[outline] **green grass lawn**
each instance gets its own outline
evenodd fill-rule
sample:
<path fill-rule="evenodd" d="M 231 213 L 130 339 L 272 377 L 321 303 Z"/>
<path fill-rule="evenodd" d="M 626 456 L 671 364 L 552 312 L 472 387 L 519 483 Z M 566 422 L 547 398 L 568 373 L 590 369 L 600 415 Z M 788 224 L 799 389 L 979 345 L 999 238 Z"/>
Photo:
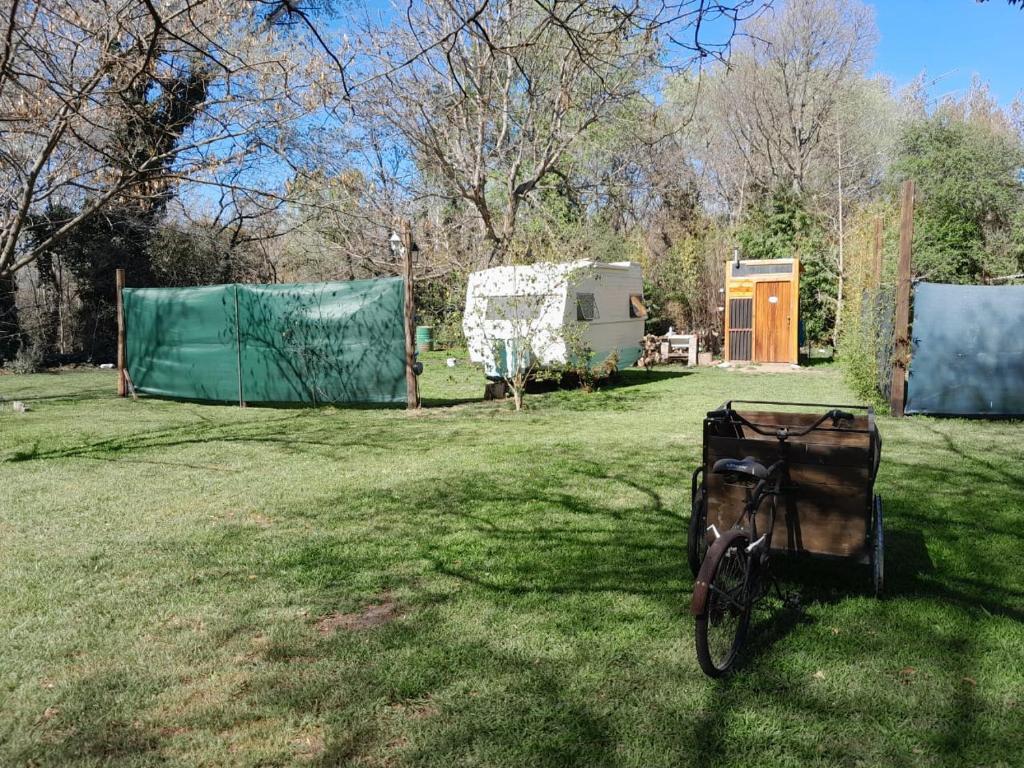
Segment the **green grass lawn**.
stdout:
<path fill-rule="evenodd" d="M 730 397 L 850 402 L 834 366 L 777 374 L 675 369 L 626 372 L 621 386 L 591 394 L 561 391 L 529 398 L 530 411 L 515 415 L 506 403 L 477 403 L 483 380 L 467 366 L 447 369 L 439 353 L 426 358 L 423 411 L 247 408 L 114 398 L 110 371 L 0 378 L 0 396 L 30 403 L 27 415 L 0 409 L 0 765 L 62 765 L 664 766 L 670 765 L 987 766 L 1024 765 L 1024 430 L 1020 423 L 927 419 L 879 420 L 885 446 L 877 489 L 884 496 L 888 530 L 887 599 L 871 598 L 866 566 L 814 563 L 786 568 L 787 586 L 802 596 L 801 612 L 774 606 L 760 612 L 745 664 L 730 680 L 705 679 L 696 664 L 684 549 L 690 474 L 699 457 L 702 414 Z"/>

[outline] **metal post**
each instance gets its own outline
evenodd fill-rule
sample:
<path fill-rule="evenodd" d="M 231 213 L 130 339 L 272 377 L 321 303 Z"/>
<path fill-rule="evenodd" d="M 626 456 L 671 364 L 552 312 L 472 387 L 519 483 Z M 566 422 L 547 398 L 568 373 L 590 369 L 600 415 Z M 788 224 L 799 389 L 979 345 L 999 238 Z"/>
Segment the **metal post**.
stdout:
<path fill-rule="evenodd" d="M 244 409 L 245 405 L 243 383 L 243 377 L 241 347 L 241 331 L 239 319 L 238 286 L 236 283 L 233 287 L 235 315 L 236 347 L 236 364 L 239 406 Z"/>

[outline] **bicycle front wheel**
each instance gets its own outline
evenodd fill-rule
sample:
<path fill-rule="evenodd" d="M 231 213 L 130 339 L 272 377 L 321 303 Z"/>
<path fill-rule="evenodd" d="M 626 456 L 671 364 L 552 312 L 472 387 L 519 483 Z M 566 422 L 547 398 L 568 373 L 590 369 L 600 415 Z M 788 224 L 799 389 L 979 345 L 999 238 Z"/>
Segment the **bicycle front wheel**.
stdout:
<path fill-rule="evenodd" d="M 732 530 L 722 536 L 709 550 L 697 579 L 698 588 L 707 590 L 706 598 L 698 605 L 695 599 L 695 633 L 697 658 L 702 670 L 711 677 L 721 677 L 729 672 L 745 639 L 750 620 L 752 606 L 749 585 L 750 558 L 746 551 L 749 541 L 747 534 L 738 530 Z"/>

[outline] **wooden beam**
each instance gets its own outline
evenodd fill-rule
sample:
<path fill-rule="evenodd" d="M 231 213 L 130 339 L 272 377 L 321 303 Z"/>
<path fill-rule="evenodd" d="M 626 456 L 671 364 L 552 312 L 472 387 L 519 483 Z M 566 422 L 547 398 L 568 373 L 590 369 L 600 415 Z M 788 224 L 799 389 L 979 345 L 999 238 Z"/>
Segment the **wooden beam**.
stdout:
<path fill-rule="evenodd" d="M 415 362 L 415 325 L 413 283 L 413 241 L 411 224 L 406 220 L 401 227 L 402 264 L 404 283 L 404 302 L 403 311 L 405 331 L 406 380 L 407 388 L 407 409 L 416 409 L 420 407 L 420 402 L 418 390 L 418 379 L 414 368 Z"/>
<path fill-rule="evenodd" d="M 126 368 L 123 372 L 126 384 L 126 387 L 131 396 L 133 400 L 139 399 L 129 372 Z"/>
<path fill-rule="evenodd" d="M 124 268 L 117 268 L 115 274 L 116 294 L 117 330 L 117 393 L 119 397 L 125 397 L 128 391 L 126 375 L 125 323 L 123 305 L 123 289 L 125 285 L 125 272 Z"/>
<path fill-rule="evenodd" d="M 881 216 L 876 216 L 874 223 L 873 258 L 873 267 L 874 287 L 877 288 L 881 286 L 883 264 L 882 261 L 882 241 L 883 233 Z"/>
<path fill-rule="evenodd" d="M 907 370 L 909 361 L 909 317 L 912 269 L 913 213 L 915 186 L 913 180 L 906 180 L 902 186 L 899 256 L 897 275 L 896 302 L 894 321 L 894 339 L 890 401 L 890 409 L 893 416 L 900 417 L 904 415 Z"/>

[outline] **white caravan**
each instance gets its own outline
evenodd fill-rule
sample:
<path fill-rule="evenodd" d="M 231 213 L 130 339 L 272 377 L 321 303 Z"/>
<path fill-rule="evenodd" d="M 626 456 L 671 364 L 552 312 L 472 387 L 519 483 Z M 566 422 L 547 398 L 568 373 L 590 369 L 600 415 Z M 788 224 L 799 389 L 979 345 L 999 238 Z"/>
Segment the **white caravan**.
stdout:
<path fill-rule="evenodd" d="M 463 326 L 471 361 L 482 365 L 488 378 L 496 379 L 519 366 L 540 368 L 564 365 L 581 349 L 589 349 L 591 366 L 599 365 L 614 351 L 618 356 L 618 368 L 634 365 L 640 354 L 646 314 L 641 267 L 633 262 L 602 263 L 588 260 L 558 264 L 544 263 L 522 266 L 497 267 L 472 273 L 469 277 Z"/>

